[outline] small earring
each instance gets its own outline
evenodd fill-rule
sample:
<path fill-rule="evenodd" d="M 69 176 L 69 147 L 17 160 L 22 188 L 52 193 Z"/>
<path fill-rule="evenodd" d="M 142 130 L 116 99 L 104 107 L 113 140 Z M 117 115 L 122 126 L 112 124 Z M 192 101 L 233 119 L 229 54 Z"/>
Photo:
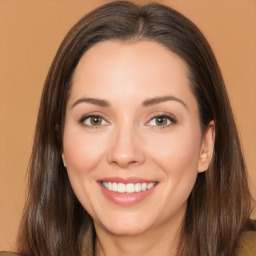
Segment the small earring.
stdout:
<path fill-rule="evenodd" d="M 206 163 L 204 161 L 202 164 L 202 167 L 206 167 Z"/>

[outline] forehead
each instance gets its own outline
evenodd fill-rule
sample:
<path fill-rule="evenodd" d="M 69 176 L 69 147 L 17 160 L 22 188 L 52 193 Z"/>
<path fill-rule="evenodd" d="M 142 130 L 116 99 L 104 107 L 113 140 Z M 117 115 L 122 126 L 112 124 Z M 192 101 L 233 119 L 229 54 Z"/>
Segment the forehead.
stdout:
<path fill-rule="evenodd" d="M 190 83 L 187 74 L 188 69 L 185 62 L 178 56 L 165 47 L 155 42 L 147 41 L 142 41 L 130 43 L 125 43 L 117 41 L 106 41 L 97 44 L 88 50 L 81 58 L 75 70 L 73 78 L 70 99 L 84 96 L 109 98 L 114 100 L 117 97 L 124 100 L 129 97 L 143 101 L 143 98 L 175 94 L 176 97 L 186 97 L 190 100 L 196 101 L 190 89 Z"/>

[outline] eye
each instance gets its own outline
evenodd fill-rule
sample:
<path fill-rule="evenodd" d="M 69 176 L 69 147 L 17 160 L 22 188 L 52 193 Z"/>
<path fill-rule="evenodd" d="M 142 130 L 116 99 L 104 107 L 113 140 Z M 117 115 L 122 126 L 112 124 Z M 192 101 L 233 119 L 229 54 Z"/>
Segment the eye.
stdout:
<path fill-rule="evenodd" d="M 173 117 L 166 115 L 158 115 L 150 119 L 150 121 L 146 124 L 153 126 L 165 127 L 171 125 L 172 123 L 176 123 L 176 121 Z"/>
<path fill-rule="evenodd" d="M 90 115 L 82 117 L 80 121 L 78 122 L 84 125 L 85 126 L 89 126 L 93 127 L 102 126 L 106 125 L 107 123 L 102 116 L 96 115 Z"/>

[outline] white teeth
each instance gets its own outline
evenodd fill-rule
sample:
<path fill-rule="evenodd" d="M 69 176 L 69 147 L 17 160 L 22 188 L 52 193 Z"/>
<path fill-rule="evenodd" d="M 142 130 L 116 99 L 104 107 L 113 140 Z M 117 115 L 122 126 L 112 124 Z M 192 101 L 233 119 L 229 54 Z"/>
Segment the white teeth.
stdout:
<path fill-rule="evenodd" d="M 103 188 L 104 186 L 107 190 L 108 187 L 106 182 L 102 182 Z"/>
<path fill-rule="evenodd" d="M 131 193 L 144 191 L 148 189 L 148 190 L 154 187 L 156 183 L 128 183 L 128 184 L 112 182 L 102 182 L 102 186 L 107 189 L 114 192 L 121 193 Z"/>
<path fill-rule="evenodd" d="M 141 190 L 144 191 L 147 189 L 147 183 L 142 183 Z"/>
<path fill-rule="evenodd" d="M 118 188 L 117 192 L 120 193 L 125 193 L 126 191 L 126 185 L 122 183 L 118 183 L 117 188 Z"/>
<path fill-rule="evenodd" d="M 110 182 L 109 181 L 107 186 L 109 190 L 112 190 L 112 183 Z"/>
<path fill-rule="evenodd" d="M 135 186 L 135 191 L 137 192 L 141 192 L 141 187 L 142 187 L 140 183 L 136 183 Z"/>
<path fill-rule="evenodd" d="M 155 184 L 156 183 L 151 183 L 147 184 L 147 189 L 151 189 Z"/>
<path fill-rule="evenodd" d="M 126 187 L 126 192 L 129 193 L 134 193 L 134 184 L 130 183 L 132 184 L 127 184 Z"/>
<path fill-rule="evenodd" d="M 116 184 L 115 181 L 112 185 L 112 191 L 117 192 L 118 190 L 117 182 Z"/>

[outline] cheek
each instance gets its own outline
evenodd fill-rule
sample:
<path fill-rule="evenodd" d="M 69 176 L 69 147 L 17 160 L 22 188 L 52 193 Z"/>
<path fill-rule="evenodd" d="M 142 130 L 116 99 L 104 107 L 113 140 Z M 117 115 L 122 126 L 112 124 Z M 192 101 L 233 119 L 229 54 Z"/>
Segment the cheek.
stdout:
<path fill-rule="evenodd" d="M 181 186 L 181 189 L 187 188 L 192 189 L 194 182 L 196 178 L 197 174 L 198 161 L 200 153 L 201 139 L 201 134 L 200 130 L 188 129 L 179 131 L 174 134 L 167 134 L 164 136 L 159 136 L 155 139 L 151 141 L 152 144 L 148 148 L 149 155 L 151 155 L 151 159 L 160 169 L 162 171 L 166 181 L 173 187 Z"/>
<path fill-rule="evenodd" d="M 77 129 L 70 128 L 67 126 L 64 131 L 63 146 L 63 155 L 65 158 L 66 165 L 69 178 L 72 188 L 78 199 L 89 214 L 94 215 L 94 207 L 93 207 L 95 200 L 95 187 L 97 184 L 95 181 L 95 175 L 97 168 L 102 160 L 104 156 L 104 152 L 105 150 L 104 145 L 106 145 L 104 138 L 98 135 L 92 134 L 86 134 L 82 131 Z"/>
<path fill-rule="evenodd" d="M 93 170 L 99 163 L 103 158 L 105 150 L 106 145 L 105 138 L 99 135 L 91 134 L 86 134 L 82 132 L 74 130 L 73 132 L 67 128 L 64 134 L 64 139 L 63 144 L 65 161 L 68 169 L 73 172 L 79 173 L 82 175 L 86 175 L 88 171 Z"/>
<path fill-rule="evenodd" d="M 197 166 L 197 162 L 199 157 L 201 136 L 200 133 L 177 133 L 174 135 L 158 136 L 156 139 L 152 140 L 152 146 L 148 147 L 151 151 L 151 155 L 156 155 L 155 160 L 159 159 L 162 163 L 166 165 L 171 164 L 172 167 L 179 166 L 185 166 L 187 165 L 192 167 Z"/>

